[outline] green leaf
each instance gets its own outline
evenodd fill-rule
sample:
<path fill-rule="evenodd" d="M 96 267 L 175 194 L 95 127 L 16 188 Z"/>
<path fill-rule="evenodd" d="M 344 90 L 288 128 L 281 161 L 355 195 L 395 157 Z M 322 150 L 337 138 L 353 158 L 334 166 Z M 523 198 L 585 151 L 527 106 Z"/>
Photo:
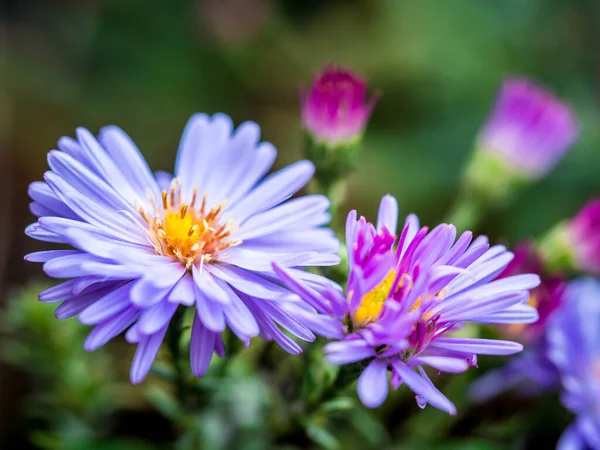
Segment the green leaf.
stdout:
<path fill-rule="evenodd" d="M 472 441 L 462 441 L 450 443 L 446 443 L 434 446 L 431 450 L 501 450 L 505 448 L 499 444 L 488 441 L 480 440 L 474 440 Z"/>
<path fill-rule="evenodd" d="M 337 450 L 341 449 L 341 444 L 335 436 L 326 428 L 324 424 L 318 423 L 312 418 L 306 420 L 304 424 L 307 436 L 314 442 L 326 450 Z"/>
<path fill-rule="evenodd" d="M 364 408 L 354 408 L 349 414 L 348 419 L 354 428 L 373 446 L 378 446 L 385 440 L 389 439 L 387 431 L 383 424 L 368 410 Z"/>
<path fill-rule="evenodd" d="M 326 413 L 331 412 L 335 412 L 346 411 L 351 409 L 355 406 L 355 402 L 352 398 L 346 397 L 338 397 L 324 403 L 320 406 L 320 410 Z"/>
<path fill-rule="evenodd" d="M 177 422 L 183 417 L 184 413 L 176 399 L 173 395 L 162 387 L 154 385 L 147 389 L 146 396 L 147 400 L 163 415 L 167 418 L 175 422 Z"/>

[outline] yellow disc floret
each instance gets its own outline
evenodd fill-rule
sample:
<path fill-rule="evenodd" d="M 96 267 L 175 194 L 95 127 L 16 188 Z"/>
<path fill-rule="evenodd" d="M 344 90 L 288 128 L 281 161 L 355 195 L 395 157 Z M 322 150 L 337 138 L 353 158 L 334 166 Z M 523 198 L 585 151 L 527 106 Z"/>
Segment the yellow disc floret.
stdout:
<path fill-rule="evenodd" d="M 379 318 L 385 302 L 391 295 L 391 290 L 397 275 L 395 271 L 391 270 L 381 282 L 374 288 L 362 297 L 360 305 L 355 312 L 353 316 L 353 323 L 355 327 L 363 327 L 375 321 Z M 398 281 L 396 292 L 400 289 L 404 287 L 412 290 L 413 284 L 412 278 L 407 274 L 403 274 Z M 426 297 L 428 302 L 433 298 L 442 301 L 447 291 L 443 289 L 433 295 L 429 293 Z M 421 306 L 423 300 L 423 296 L 419 296 L 409 308 L 409 312 L 414 311 Z M 432 317 L 432 312 L 426 312 L 421 319 L 428 320 Z"/>
<path fill-rule="evenodd" d="M 226 203 L 221 203 L 207 210 L 206 202 L 207 198 L 206 193 L 202 198 L 200 206 L 196 206 L 197 191 L 195 189 L 189 204 L 181 202 L 181 185 L 177 180 L 173 180 L 170 191 L 162 190 L 162 200 L 163 212 L 155 205 L 153 217 L 149 216 L 142 208 L 138 209 L 148 226 L 148 232 L 152 243 L 157 254 L 172 257 L 182 262 L 189 269 L 196 260 L 205 263 L 213 260 L 219 251 L 232 246 L 239 245 L 241 241 L 230 238 L 235 224 L 231 221 L 223 223 L 220 216 Z"/>
<path fill-rule="evenodd" d="M 396 272 L 392 269 L 382 282 L 362 297 L 359 308 L 355 311 L 353 321 L 357 326 L 363 326 L 377 319 L 383 307 L 385 301 L 389 295 L 391 288 L 396 276 Z"/>

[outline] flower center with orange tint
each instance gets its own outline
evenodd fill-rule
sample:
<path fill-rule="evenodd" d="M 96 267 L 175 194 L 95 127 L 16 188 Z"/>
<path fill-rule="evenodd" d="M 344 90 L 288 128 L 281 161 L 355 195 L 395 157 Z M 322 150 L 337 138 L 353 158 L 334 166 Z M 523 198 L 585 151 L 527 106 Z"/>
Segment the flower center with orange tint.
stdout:
<path fill-rule="evenodd" d="M 202 264 L 213 261 L 219 252 L 229 247 L 239 245 L 242 241 L 231 238 L 231 234 L 235 226 L 233 221 L 224 222 L 221 216 L 225 202 L 212 207 L 207 211 L 206 201 L 207 197 L 205 192 L 197 206 L 197 189 L 194 190 L 190 203 L 182 202 L 181 185 L 178 179 L 173 179 L 170 190 L 162 190 L 162 204 L 164 213 L 155 205 L 152 216 L 141 208 L 137 208 L 147 225 L 147 229 L 152 243 L 157 254 L 171 257 L 182 262 L 189 269 L 197 260 Z"/>

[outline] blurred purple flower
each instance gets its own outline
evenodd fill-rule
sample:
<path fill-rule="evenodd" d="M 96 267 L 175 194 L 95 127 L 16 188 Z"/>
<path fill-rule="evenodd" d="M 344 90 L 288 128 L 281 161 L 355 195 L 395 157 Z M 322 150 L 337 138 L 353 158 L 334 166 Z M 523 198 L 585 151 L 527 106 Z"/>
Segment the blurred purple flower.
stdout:
<path fill-rule="evenodd" d="M 279 326 L 301 339 L 314 340 L 314 334 L 292 314 L 299 303 L 297 297 L 273 282 L 272 260 L 285 267 L 312 286 L 322 285 L 320 278 L 298 269 L 304 266 L 337 264 L 339 243 L 330 229 L 319 228 L 330 220 L 327 210 L 329 202 L 324 196 L 312 195 L 285 202 L 310 179 L 314 171 L 313 165 L 303 160 L 264 178 L 277 156 L 272 144 L 259 142 L 260 128 L 248 121 L 234 130 L 229 116 L 196 114 L 190 119 L 182 136 L 173 177 L 163 172 L 153 175 L 133 141 L 119 128 L 112 126 L 103 129 L 97 139 L 85 129 L 77 129 L 77 141 L 63 136 L 48 157 L 50 169 L 44 176 L 46 182 L 35 182 L 30 185 L 31 210 L 40 219 L 26 229 L 26 233 L 35 239 L 69 245 L 76 249 L 44 251 L 30 254 L 25 259 L 44 263 L 44 270 L 50 277 L 70 279 L 39 294 L 42 302 L 62 302 L 55 314 L 60 320 L 77 315 L 82 323 L 95 326 L 85 342 L 85 350 L 95 350 L 126 330 L 126 340 L 138 344 L 131 370 L 131 381 L 138 384 L 146 376 L 159 349 L 171 320 L 179 306 L 194 307 L 196 312 L 191 333 L 191 367 L 196 377 L 205 374 L 214 351 L 221 356 L 224 350 L 221 334 L 227 326 L 247 345 L 254 335 L 274 340 L 289 353 L 299 353 L 302 349 L 282 331 Z"/>
<path fill-rule="evenodd" d="M 482 151 L 489 152 L 499 156 L 503 162 L 518 172 L 528 177 L 539 178 L 548 173 L 574 143 L 578 134 L 577 124 L 571 109 L 551 94 L 527 79 L 516 78 L 506 80 L 501 89 L 495 105 L 489 118 L 480 133 L 479 144 Z"/>
<path fill-rule="evenodd" d="M 557 446 L 557 450 L 577 450 L 587 448 L 600 449 L 600 281 L 589 278 L 576 280 L 570 284 L 566 292 L 566 300 L 560 314 L 553 315 L 548 327 L 549 357 L 559 370 L 563 387 L 561 399 L 564 406 L 578 416 L 563 434 Z"/>
<path fill-rule="evenodd" d="M 315 79 L 310 89 L 301 91 L 300 99 L 304 126 L 316 141 L 323 141 L 331 146 L 351 143 L 360 138 L 366 126 L 377 100 L 377 96 L 367 99 L 367 81 L 347 69 L 328 65 Z"/>
<path fill-rule="evenodd" d="M 364 362 L 365 368 L 358 380 L 358 395 L 367 407 L 378 407 L 388 394 L 388 368 L 391 367 L 393 388 L 398 388 L 403 382 L 416 393 L 418 404 L 423 407 L 428 403 L 451 414 L 456 412 L 455 406 L 434 386 L 422 367 L 428 365 L 442 372 L 461 373 L 476 364 L 478 354 L 509 355 L 523 350 L 520 344 L 508 341 L 451 337 L 445 335 L 461 328 L 465 322 L 486 323 L 528 323 L 537 320 L 536 310 L 527 304 L 529 290 L 539 285 L 539 276 L 532 274 L 520 275 L 493 281 L 514 256 L 502 246 L 490 247 L 486 238 L 482 236 L 471 242 L 473 233 L 466 231 L 456 241 L 456 228 L 443 223 L 429 232 L 426 227 L 421 228 L 415 215 L 408 216 L 399 238 L 395 238 L 398 209 L 396 199 L 386 195 L 381 202 L 376 228 L 362 217 L 357 221 L 355 210 L 349 214 L 346 225 L 346 241 L 350 272 L 345 295 L 333 287 L 322 290 L 309 286 L 288 270 L 275 265 L 276 270 L 285 285 L 300 296 L 321 314 L 306 322 L 315 332 L 336 341 L 326 345 L 325 350 L 329 362 L 337 365 Z"/>
<path fill-rule="evenodd" d="M 569 242 L 572 245 L 575 267 L 581 270 L 596 275 L 600 275 L 600 199 L 595 199 L 588 202 L 566 226 L 566 230 Z"/>

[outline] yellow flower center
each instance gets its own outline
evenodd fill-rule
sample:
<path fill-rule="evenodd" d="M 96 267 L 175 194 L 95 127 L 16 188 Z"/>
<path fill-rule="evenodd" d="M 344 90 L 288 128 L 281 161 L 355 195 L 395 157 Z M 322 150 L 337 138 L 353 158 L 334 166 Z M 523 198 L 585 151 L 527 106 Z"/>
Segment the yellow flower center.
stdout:
<path fill-rule="evenodd" d="M 392 269 L 382 282 L 362 297 L 360 305 L 355 312 L 353 318 L 353 322 L 355 326 L 360 327 L 365 326 L 372 322 L 377 320 L 382 310 L 386 299 L 390 296 L 390 292 L 396 276 L 396 272 Z M 410 290 L 413 283 L 410 275 L 404 274 L 400 279 L 396 290 L 400 289 L 407 283 Z M 427 300 L 434 298 L 442 300 L 447 292 L 446 289 L 442 289 L 434 295 L 430 294 L 426 296 Z M 414 302 L 409 311 L 411 312 L 420 307 L 423 300 L 423 296 L 419 296 Z M 432 317 L 432 313 L 428 312 L 423 315 L 422 319 L 427 320 Z"/>
<path fill-rule="evenodd" d="M 392 269 L 382 282 L 381 282 L 374 288 L 362 297 L 359 308 L 355 311 L 353 321 L 357 326 L 363 326 L 377 319 L 383 307 L 385 301 L 389 295 L 391 288 L 396 276 L 396 272 Z M 400 285 L 401 287 L 402 280 L 401 279 Z"/>
<path fill-rule="evenodd" d="M 171 185 L 170 191 L 162 190 L 162 203 L 164 211 L 164 216 L 155 205 L 153 216 L 149 216 L 142 208 L 137 208 L 147 224 L 147 229 L 152 243 L 157 254 L 169 256 L 182 262 L 188 269 L 198 260 L 201 264 L 212 261 L 220 251 L 226 248 L 239 245 L 241 241 L 230 238 L 235 225 L 233 221 L 223 222 L 220 216 L 225 206 L 224 202 L 212 207 L 207 211 L 206 201 L 207 197 L 206 192 L 202 197 L 199 207 L 195 204 L 198 196 L 195 188 L 190 203 L 181 202 L 181 183 L 175 178 Z"/>

